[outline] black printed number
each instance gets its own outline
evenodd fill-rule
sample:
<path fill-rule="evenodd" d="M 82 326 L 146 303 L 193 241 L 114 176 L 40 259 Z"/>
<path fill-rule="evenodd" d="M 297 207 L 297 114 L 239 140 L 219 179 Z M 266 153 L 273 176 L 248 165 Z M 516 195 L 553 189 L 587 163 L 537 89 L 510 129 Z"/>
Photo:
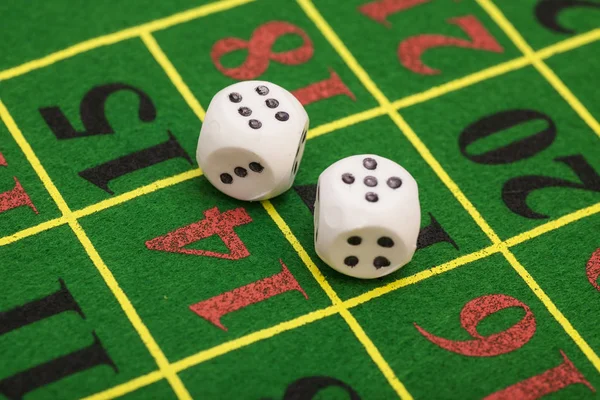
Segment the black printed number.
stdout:
<path fill-rule="evenodd" d="M 80 104 L 80 117 L 85 129 L 81 131 L 77 131 L 66 117 L 59 107 L 53 106 L 40 108 L 40 113 L 58 140 L 72 139 L 100 135 L 106 135 L 115 133 L 106 116 L 105 107 L 107 99 L 116 92 L 127 91 L 135 93 L 139 99 L 138 114 L 138 119 L 143 122 L 153 122 L 156 118 L 157 110 L 149 96 L 141 90 L 128 84 L 116 82 L 93 87 L 85 95 Z M 183 160 L 193 166 L 193 162 L 171 131 L 167 131 L 166 137 L 162 142 L 126 155 L 121 156 L 78 172 L 79 176 L 95 186 L 109 194 L 115 194 L 109 185 L 112 181 L 139 170 L 151 167 L 157 164 L 174 159 Z"/>
<path fill-rule="evenodd" d="M 337 388 L 345 393 L 345 397 L 338 397 L 341 398 L 345 398 L 349 400 L 361 400 L 361 398 L 355 390 L 349 385 L 338 379 L 326 376 L 313 376 L 309 377 L 305 377 L 297 380 L 288 385 L 282 400 L 315 400 L 320 397 L 319 393 L 324 390 L 330 388 Z M 270 399 L 263 399 L 266 400 L 272 400 Z"/>
<path fill-rule="evenodd" d="M 555 158 L 554 162 L 560 162 L 566 164 L 578 177 L 581 183 L 574 182 L 558 178 L 544 176 L 532 175 L 522 176 L 510 179 L 504 185 L 502 189 L 502 198 L 507 207 L 516 214 L 531 219 L 545 219 L 549 216 L 535 211 L 527 204 L 527 197 L 534 191 L 546 188 L 555 187 L 559 187 L 579 189 L 597 192 L 600 192 L 600 177 L 596 171 L 592 168 L 582 155 L 571 156 Z"/>
<path fill-rule="evenodd" d="M 536 111 L 516 109 L 500 112 L 483 118 L 465 128 L 459 138 L 459 147 L 463 155 L 472 161 L 483 164 L 509 164 L 530 157 L 540 152 L 552 144 L 556 136 L 556 127 L 553 121 L 546 115 Z M 546 121 L 547 127 L 539 132 L 505 146 L 480 154 L 472 154 L 467 151 L 467 147 L 479 140 L 497 134 L 501 134 L 510 128 L 534 120 Z"/>
<path fill-rule="evenodd" d="M 139 89 L 127 84 L 121 83 L 112 83 L 94 87 L 85 94 L 80 104 L 80 117 L 84 127 L 84 131 L 77 131 L 57 105 L 38 109 L 41 115 L 58 140 L 62 140 L 95 135 L 111 134 L 115 133 L 105 114 L 105 104 L 108 98 L 113 94 L 120 91 L 129 91 L 135 93 L 139 98 L 139 103 L 138 118 L 144 122 L 152 122 L 156 117 L 156 108 L 148 95 Z"/>
<path fill-rule="evenodd" d="M 575 8 L 594 8 L 600 11 L 600 3 L 583 0 L 540 0 L 536 6 L 534 12 L 539 23 L 546 28 L 557 33 L 568 34 L 576 34 L 575 30 L 566 28 L 559 23 L 559 15 L 564 9 Z"/>
<path fill-rule="evenodd" d="M 509 164 L 529 158 L 541 152 L 551 145 L 556 137 L 556 126 L 550 117 L 537 111 L 517 109 L 500 112 L 483 118 L 466 127 L 461 134 L 458 142 L 461 153 L 470 160 L 477 163 L 490 165 Z M 560 187 L 600 192 L 600 176 L 581 154 L 567 156 L 557 158 L 553 161 L 563 163 L 576 174 L 581 182 L 575 182 L 557 178 L 539 175 L 528 175 L 511 178 L 503 185 L 501 194 L 503 202 L 514 213 L 523 217 L 533 219 L 545 219 L 549 216 L 532 209 L 527 203 L 527 198 L 532 192 L 546 188 Z M 496 134 L 501 134 L 509 128 L 535 120 L 545 121 L 545 128 L 527 137 L 498 148 L 479 154 L 474 154 L 466 150 L 468 146 L 483 138 Z"/>

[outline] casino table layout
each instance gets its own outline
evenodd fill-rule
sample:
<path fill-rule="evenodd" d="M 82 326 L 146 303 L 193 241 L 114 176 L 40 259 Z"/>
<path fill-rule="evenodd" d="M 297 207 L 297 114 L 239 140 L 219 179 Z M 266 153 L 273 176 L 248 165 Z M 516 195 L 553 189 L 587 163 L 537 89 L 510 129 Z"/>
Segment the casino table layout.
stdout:
<path fill-rule="evenodd" d="M 204 0 L 76 2 L 57 1 L 2 2 L 0 56 L 0 399 L 332 399 L 600 399 L 600 0 Z M 415 255 L 407 265 L 383 278 L 360 281 L 337 272 L 322 262 L 314 250 L 313 209 L 318 175 L 333 162 L 354 154 L 375 154 L 396 161 L 412 173 L 419 185 L 421 226 Z M 216 190 L 199 170 L 195 155 L 201 125 L 213 94 L 233 83 L 253 78 L 276 83 L 291 91 L 306 108 L 311 120 L 304 156 L 292 188 L 276 198 L 258 202 L 237 201 Z"/>

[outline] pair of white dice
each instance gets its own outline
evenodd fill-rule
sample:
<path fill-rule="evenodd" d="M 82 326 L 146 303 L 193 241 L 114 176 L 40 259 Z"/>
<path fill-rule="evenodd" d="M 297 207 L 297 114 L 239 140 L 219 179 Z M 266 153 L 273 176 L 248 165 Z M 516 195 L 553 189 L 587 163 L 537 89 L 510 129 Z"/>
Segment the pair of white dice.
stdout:
<path fill-rule="evenodd" d="M 367 279 L 385 276 L 409 262 L 415 252 L 420 223 L 420 211 L 417 182 L 405 169 L 391 160 L 375 155 L 357 155 L 342 159 L 328 167 L 319 177 L 314 215 L 315 243 L 316 252 L 326 264 L 346 275 Z M 240 200 L 255 201 L 272 198 L 286 191 L 292 186 L 303 155 L 309 123 L 308 115 L 300 103 L 290 92 L 275 84 L 263 81 L 247 81 L 234 84 L 217 93 L 208 107 L 198 143 L 197 158 L 200 167 L 210 183 L 223 193 Z"/>

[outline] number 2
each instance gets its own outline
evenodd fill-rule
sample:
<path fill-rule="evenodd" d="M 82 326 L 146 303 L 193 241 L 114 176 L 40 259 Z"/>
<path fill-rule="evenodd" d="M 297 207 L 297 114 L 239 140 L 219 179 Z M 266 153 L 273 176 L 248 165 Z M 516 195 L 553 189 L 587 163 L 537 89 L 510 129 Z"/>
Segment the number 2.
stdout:
<path fill-rule="evenodd" d="M 427 50 L 440 47 L 454 47 L 474 49 L 500 53 L 505 50 L 486 29 L 476 17 L 471 14 L 466 16 L 448 19 L 448 23 L 457 25 L 461 30 L 467 34 L 470 40 L 463 39 L 436 34 L 423 34 L 410 37 L 404 40 L 399 44 L 397 52 L 398 58 L 402 65 L 413 72 L 424 75 L 431 75 L 440 74 L 440 70 L 431 68 L 423 63 L 422 56 Z M 388 16 L 429 2 L 431 0 L 379 0 L 362 5 L 357 9 L 365 16 L 389 28 L 391 24 L 386 20 Z"/>
<path fill-rule="evenodd" d="M 424 34 L 407 38 L 399 44 L 398 51 L 398 56 L 400 63 L 413 72 L 425 75 L 431 75 L 438 74 L 442 71 L 430 67 L 424 64 L 421 58 L 424 52 L 432 48 L 445 47 L 455 47 L 482 50 L 499 53 L 503 52 L 503 48 L 485 28 L 475 16 L 469 15 L 468 16 L 453 18 L 448 20 L 449 23 L 456 25 L 468 35 L 470 40 L 462 39 L 435 34 Z"/>

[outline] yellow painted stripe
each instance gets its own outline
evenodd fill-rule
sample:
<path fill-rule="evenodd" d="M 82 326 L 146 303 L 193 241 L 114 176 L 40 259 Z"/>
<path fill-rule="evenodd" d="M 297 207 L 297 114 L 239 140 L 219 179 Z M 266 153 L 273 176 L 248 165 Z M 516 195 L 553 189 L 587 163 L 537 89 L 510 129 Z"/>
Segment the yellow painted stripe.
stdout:
<path fill-rule="evenodd" d="M 339 306 L 329 306 L 329 307 L 303 315 L 292 320 L 281 323 L 275 326 L 258 331 L 219 345 L 207 350 L 205 350 L 176 362 L 172 364 L 176 372 L 180 372 L 186 369 L 236 350 L 257 342 L 270 338 L 284 332 L 292 330 L 335 314 L 339 312 Z"/>
<path fill-rule="evenodd" d="M 68 206 L 30 146 L 3 103 L 0 100 L 0 116 L 37 174 L 66 219 L 92 261 L 121 306 L 127 316 L 161 369 L 171 384 L 178 397 L 182 399 L 190 399 L 189 394 L 177 376 L 173 373 L 167 360 L 141 319 L 111 273 L 102 260 L 79 223 L 73 216 Z"/>
<path fill-rule="evenodd" d="M 306 13 L 340 56 L 354 73 L 365 87 L 388 112 L 392 119 L 426 161 L 475 220 L 484 232 L 489 236 L 493 243 L 499 243 L 500 240 L 455 183 L 449 177 L 415 133 L 393 107 L 368 74 L 356 60 L 328 23 L 323 18 L 313 5 L 310 0 L 297 0 Z"/>
<path fill-rule="evenodd" d="M 199 119 L 202 121 L 206 115 L 205 111 L 193 94 L 171 62 L 150 33 L 146 32 L 141 35 L 143 41 L 155 59 L 163 69 L 173 84 Z"/>
<path fill-rule="evenodd" d="M 109 288 L 117 300 L 156 362 L 162 372 L 173 388 L 179 399 L 192 399 L 178 376 L 173 370 L 166 357 L 135 309 L 129 299 L 119 285 L 117 281 L 102 259 L 79 223 L 75 218 L 71 218 L 69 224 Z"/>
<path fill-rule="evenodd" d="M 158 370 L 153 372 L 136 378 L 124 383 L 82 399 L 83 400 L 108 400 L 117 398 L 159 381 L 164 378 L 162 373 Z"/>
<path fill-rule="evenodd" d="M 264 208 L 296 252 L 328 296 L 334 305 L 339 304 L 341 301 L 333 289 L 326 280 L 324 276 L 319 269 L 314 263 L 301 244 L 292 232 L 287 224 L 276 210 L 270 201 L 266 200 L 261 202 Z"/>
<path fill-rule="evenodd" d="M 413 398 L 406 388 L 397 377 L 385 359 L 357 321 L 348 310 L 344 308 L 340 312 L 341 315 L 345 320 L 357 338 L 364 347 L 374 362 L 381 371 L 389 383 L 402 400 L 412 400 Z"/>
<path fill-rule="evenodd" d="M 360 65 L 331 27 L 321 15 L 310 0 L 297 0 L 300 6 L 321 32 L 347 65 L 351 69 L 361 82 L 382 106 L 390 104 L 383 94 L 372 81 L 364 69 Z"/>
<path fill-rule="evenodd" d="M 594 366 L 599 373 L 600 371 L 600 358 L 572 325 L 532 277 L 518 261 L 510 250 L 506 246 L 502 246 L 501 251 L 511 265 L 545 306 L 551 314 L 581 350 Z"/>
<path fill-rule="evenodd" d="M 423 92 L 406 97 L 393 102 L 392 106 L 397 109 L 404 108 L 443 96 L 448 93 L 456 91 L 475 84 L 507 73 L 524 67 L 530 65 L 530 61 L 525 57 L 521 57 L 483 70 L 427 90 Z"/>
<path fill-rule="evenodd" d="M 534 64 L 539 71 L 543 75 L 565 100 L 598 136 L 600 137 L 600 124 L 562 81 L 546 64 L 541 61 L 534 62 Z"/>
<path fill-rule="evenodd" d="M 67 223 L 67 219 L 64 217 L 59 217 L 39 224 L 35 226 L 28 228 L 22 230 L 12 235 L 0 238 L 0 247 L 13 243 L 17 241 L 37 234 L 46 231 L 55 227 L 63 225 Z"/>
<path fill-rule="evenodd" d="M 495 243 L 499 242 L 499 239 L 479 214 L 477 211 L 443 170 L 439 164 L 431 155 L 424 145 L 392 106 L 389 101 L 376 85 L 367 73 L 357 61 L 330 26 L 319 13 L 310 0 L 297 0 L 299 4 L 332 46 L 365 87 L 388 113 L 400 129 L 409 139 L 438 175 L 472 216 L 476 219 L 476 221 L 492 240 Z M 380 364 L 380 359 L 374 359 L 392 386 L 397 392 L 402 399 L 410 395 L 402 385 L 398 385 L 394 380 L 390 380 L 390 371 L 386 367 L 387 364 Z M 372 349 L 367 348 L 368 354 L 375 354 Z"/>
<path fill-rule="evenodd" d="M 336 306 L 331 306 L 279 324 L 273 327 L 264 329 L 245 336 L 203 351 L 172 364 L 176 371 L 180 372 L 186 369 L 257 342 L 294 329 L 324 318 L 334 315 L 344 308 L 352 308 L 399 289 L 414 284 L 500 252 L 503 244 L 489 246 L 483 249 L 457 258 L 440 265 L 397 280 L 388 284 L 342 302 L 342 307 Z M 578 211 L 514 237 L 504 242 L 510 246 L 529 239 L 521 239 L 522 235 L 529 238 L 537 236 L 596 213 L 600 212 L 600 203 Z M 124 384 L 96 395 L 98 400 L 113 397 L 108 395 L 114 391 L 120 395 L 130 392 L 144 385 L 135 383 L 145 377 L 140 377 Z M 158 378 L 152 379 L 148 384 L 163 377 L 158 371 Z M 129 382 L 132 382 L 132 389 L 127 389 Z M 528 273 L 521 268 L 521 273 Z M 89 398 L 96 400 L 96 396 Z"/>
<path fill-rule="evenodd" d="M 163 18 L 139 26 L 141 31 L 148 31 L 152 32 L 165 29 L 183 23 L 212 14 L 225 11 L 254 1 L 256 0 L 220 0 L 204 5 Z"/>
<path fill-rule="evenodd" d="M 110 45 L 118 42 L 138 36 L 138 28 L 130 28 L 119 32 L 91 39 L 50 54 L 35 60 L 30 61 L 15 67 L 10 68 L 0 72 L 0 81 L 5 81 L 25 74 L 35 70 L 49 66 L 59 61 L 64 60 L 99 47 Z"/>
<path fill-rule="evenodd" d="M 540 58 L 545 59 L 557 54 L 563 53 L 586 45 L 594 42 L 595 41 L 600 40 L 600 28 L 578 35 L 549 46 L 537 51 L 536 55 Z"/>
<path fill-rule="evenodd" d="M 483 8 L 500 27 L 516 46 L 528 57 L 533 54 L 532 48 L 527 44 L 523 38 L 509 21 L 504 16 L 500 10 L 495 6 L 491 0 L 476 0 L 479 5 Z"/>
<path fill-rule="evenodd" d="M 157 31 L 215 13 L 227 10 L 253 1 L 255 0 L 220 0 L 188 10 L 173 15 L 109 34 L 93 38 L 40 58 L 0 72 L 0 81 L 7 80 L 50 65 L 60 61 L 91 50 L 99 47 L 114 44 L 135 37 L 139 36 L 143 33 Z"/>
<path fill-rule="evenodd" d="M 487 257 L 492 254 L 498 253 L 500 250 L 498 245 L 492 245 L 483 249 L 457 258 L 432 268 L 428 269 L 407 277 L 401 278 L 382 287 L 378 287 L 358 296 L 347 300 L 343 302 L 344 306 L 348 308 L 352 308 L 389 293 L 406 286 L 412 285 L 427 279 L 447 272 L 459 267 Z"/>
<path fill-rule="evenodd" d="M 445 94 L 522 67 L 522 63 L 529 64 L 528 60 L 524 58 L 519 58 L 484 70 L 411 96 L 398 100 L 393 103 L 394 108 L 402 108 L 433 99 Z M 134 190 L 87 207 L 74 213 L 75 217 L 80 218 L 125 202 L 160 189 L 197 177 L 203 174 L 198 170 L 193 170 L 168 178 L 164 179 Z M 387 110 L 381 107 L 377 107 L 372 109 L 357 113 L 319 126 L 311 129 L 308 134 L 308 140 L 386 114 Z M 548 57 L 553 54 L 570 50 L 600 39 L 600 28 L 596 30 L 571 38 L 550 46 L 537 53 L 542 57 Z M 8 237 L 0 238 L 0 246 L 14 242 L 51 228 L 57 223 L 61 225 L 66 224 L 65 220 L 58 221 L 52 220 L 34 227 L 28 228 Z"/>
<path fill-rule="evenodd" d="M 417 150 L 420 154 L 463 207 L 464 207 L 478 225 L 490 239 L 494 245 L 501 242 L 499 238 L 472 203 L 467 198 L 459 187 L 450 177 L 431 153 L 429 150 L 412 129 L 400 115 L 397 111 L 393 110 L 389 115 L 395 123 Z"/>
<path fill-rule="evenodd" d="M 496 65 L 466 76 L 416 94 L 394 101 L 392 104 L 394 108 L 399 109 L 408 107 L 437 98 L 446 94 L 505 74 L 509 72 L 517 70 L 532 64 L 532 59 L 525 57 L 519 57 L 519 58 Z M 584 33 L 549 46 L 540 50 L 536 53 L 539 58 L 546 58 L 586 45 L 595 41 L 600 40 L 600 28 Z"/>
<path fill-rule="evenodd" d="M 60 211 L 65 215 L 70 214 L 70 210 L 66 203 L 32 149 L 13 119 L 3 102 L 0 99 L 0 117 L 23 152 L 44 185 L 50 195 L 57 205 Z"/>
<path fill-rule="evenodd" d="M 197 168 L 181 173 L 171 177 L 162 179 L 152 183 L 133 190 L 86 207 L 72 213 L 77 219 L 84 217 L 129 201 L 144 195 L 149 194 L 158 190 L 172 186 L 201 176 L 202 172 Z"/>
<path fill-rule="evenodd" d="M 357 113 L 331 122 L 313 128 L 308 131 L 307 138 L 310 139 L 348 127 L 386 114 L 387 112 L 383 107 L 377 107 L 372 109 Z"/>
<path fill-rule="evenodd" d="M 596 204 L 569 214 L 544 224 L 525 232 L 508 239 L 504 243 L 509 247 L 519 244 L 549 232 L 553 231 L 573 222 L 600 212 L 600 203 Z"/>
<path fill-rule="evenodd" d="M 150 184 L 133 190 L 86 207 L 80 210 L 71 213 L 77 219 L 94 214 L 100 211 L 107 209 L 161 189 L 169 187 L 185 181 L 193 179 L 202 175 L 202 173 L 198 168 L 167 178 L 159 180 Z M 12 235 L 0 238 L 0 247 L 37 234 L 61 225 L 67 224 L 68 220 L 64 217 L 60 217 L 20 231 Z"/>
<path fill-rule="evenodd" d="M 341 304 L 341 300 L 337 294 L 327 281 L 321 272 L 304 249 L 287 224 L 268 200 L 262 202 L 262 205 L 299 256 L 322 288 L 331 300 L 334 306 Z M 340 313 L 349 326 L 388 381 L 392 387 L 398 394 L 404 400 L 412 398 L 402 383 L 397 378 L 374 344 L 367 336 L 364 331 L 347 309 L 341 309 Z"/>
<path fill-rule="evenodd" d="M 519 49 L 530 59 L 536 68 L 565 100 L 577 113 L 600 138 L 600 125 L 586 108 L 573 94 L 554 72 L 539 58 L 535 55 L 532 49 L 526 42 L 520 34 L 491 0 L 476 0 L 494 20 Z"/>

